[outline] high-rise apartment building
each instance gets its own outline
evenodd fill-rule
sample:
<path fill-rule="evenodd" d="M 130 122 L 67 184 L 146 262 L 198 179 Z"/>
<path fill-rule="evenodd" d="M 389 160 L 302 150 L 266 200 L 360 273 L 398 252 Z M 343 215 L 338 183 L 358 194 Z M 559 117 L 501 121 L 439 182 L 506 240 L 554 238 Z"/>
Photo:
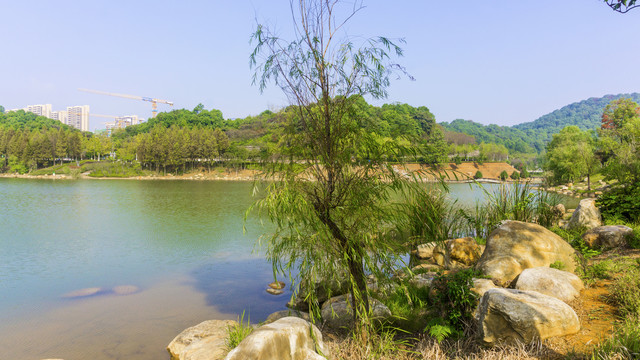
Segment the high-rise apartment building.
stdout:
<path fill-rule="evenodd" d="M 65 124 L 67 123 L 67 111 L 62 110 L 60 111 L 53 111 L 51 112 L 51 116 L 50 118 L 54 120 L 57 120 Z"/>
<path fill-rule="evenodd" d="M 82 106 L 75 106 L 67 107 L 67 119 L 66 124 L 82 131 L 89 131 L 89 105 L 84 105 Z"/>
<path fill-rule="evenodd" d="M 44 116 L 50 119 L 52 106 L 51 104 L 40 104 L 38 105 L 28 105 L 24 110 L 28 112 L 34 113 L 40 116 Z"/>

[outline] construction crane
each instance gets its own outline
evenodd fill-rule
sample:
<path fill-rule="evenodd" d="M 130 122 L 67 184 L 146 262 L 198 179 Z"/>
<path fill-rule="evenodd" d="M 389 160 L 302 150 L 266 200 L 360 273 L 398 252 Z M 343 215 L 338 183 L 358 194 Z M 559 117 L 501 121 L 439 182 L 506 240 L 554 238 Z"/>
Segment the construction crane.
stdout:
<path fill-rule="evenodd" d="M 101 91 L 87 89 L 79 88 L 79 91 L 87 92 L 96 94 L 112 96 L 125 98 L 137 100 L 147 101 L 152 103 L 152 117 L 155 118 L 157 114 L 157 103 L 167 104 L 173 106 L 174 103 L 171 101 L 153 98 L 125 94 L 113 93 Z"/>

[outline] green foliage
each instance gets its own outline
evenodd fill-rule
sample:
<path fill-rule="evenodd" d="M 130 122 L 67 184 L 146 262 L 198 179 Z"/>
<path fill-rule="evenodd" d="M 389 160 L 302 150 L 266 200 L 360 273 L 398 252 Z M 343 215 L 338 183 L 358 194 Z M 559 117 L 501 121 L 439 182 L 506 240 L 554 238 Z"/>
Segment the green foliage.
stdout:
<path fill-rule="evenodd" d="M 636 4 L 636 0 L 604 0 L 604 1 L 609 7 L 615 11 L 622 13 L 625 13 L 636 7 L 640 6 L 640 5 Z"/>
<path fill-rule="evenodd" d="M 513 171 L 511 175 L 510 176 L 511 179 L 515 180 L 519 180 L 520 178 L 520 173 L 517 171 Z"/>
<path fill-rule="evenodd" d="M 493 192 L 485 191 L 486 203 L 475 202 L 475 208 L 461 210 L 460 213 L 464 220 L 465 232 L 473 236 L 484 238 L 503 220 L 514 220 L 526 222 L 536 222 L 542 226 L 551 227 L 555 218 L 552 209 L 559 201 L 557 195 L 534 190 L 529 183 L 517 183 L 515 184 L 503 184 Z"/>
<path fill-rule="evenodd" d="M 507 170 L 503 170 L 500 174 L 499 177 L 502 181 L 506 181 L 507 180 L 509 176 L 507 172 L 505 171 Z"/>
<path fill-rule="evenodd" d="M 441 343 L 444 339 L 455 336 L 459 336 L 462 332 L 460 331 L 441 318 L 435 318 L 429 322 L 424 330 L 428 332 L 429 336 L 435 338 L 438 343 Z"/>
<path fill-rule="evenodd" d="M 526 168 L 523 168 L 521 172 L 520 171 L 520 176 L 521 178 L 526 179 L 530 177 L 530 175 Z"/>
<path fill-rule="evenodd" d="M 433 280 L 432 287 L 435 295 L 432 300 L 432 304 L 437 310 L 441 318 L 445 320 L 447 325 L 449 325 L 458 331 L 463 331 L 470 323 L 473 318 L 473 312 L 475 308 L 477 299 L 477 295 L 469 290 L 473 285 L 472 279 L 475 277 L 480 277 L 481 273 L 474 269 L 466 269 L 437 277 Z"/>
<path fill-rule="evenodd" d="M 341 25 L 335 29 L 334 24 L 349 20 L 359 9 L 357 5 L 340 20 L 332 2 L 307 1 L 291 2 L 293 21 L 300 25 L 291 42 L 276 35 L 266 26 L 258 24 L 250 39 L 255 47 L 249 59 L 254 72 L 254 82 L 263 90 L 272 82 L 280 87 L 289 99 L 295 99 L 290 116 L 286 116 L 276 156 L 265 159 L 266 173 L 280 180 L 268 183 L 256 207 L 275 224 L 275 230 L 267 240 L 267 257 L 272 263 L 275 272 L 291 272 L 295 268 L 300 279 L 330 278 L 347 273 L 357 334 L 370 334 L 372 323 L 369 317 L 369 296 L 364 274 L 370 273 L 380 278 L 389 273 L 399 259 L 394 249 L 396 238 L 388 229 L 397 217 L 391 195 L 402 189 L 409 181 L 396 173 L 388 163 L 388 159 L 402 159 L 406 153 L 400 143 L 368 131 L 365 126 L 370 118 L 361 105 L 361 97 L 385 98 L 394 67 L 390 58 L 402 55 L 402 49 L 384 37 L 368 39 L 359 47 L 345 39 Z M 408 117 L 401 117 L 399 124 L 404 125 Z M 419 130 L 410 126 L 408 132 Z"/>
<path fill-rule="evenodd" d="M 640 270 L 638 266 L 627 266 L 623 271 L 622 275 L 616 279 L 613 285 L 610 296 L 612 301 L 616 304 L 618 310 L 622 316 L 640 317 Z"/>
<path fill-rule="evenodd" d="M 565 268 L 565 264 L 561 261 L 557 261 L 555 262 L 550 264 L 549 267 L 552 268 L 560 270 L 564 270 Z"/>
<path fill-rule="evenodd" d="M 640 328 L 638 325 L 640 322 L 640 316 L 630 317 L 625 318 L 623 323 L 616 326 L 613 336 L 606 339 L 596 346 L 591 355 L 591 359 L 595 360 L 608 359 L 636 359 L 640 353 Z"/>
<path fill-rule="evenodd" d="M 481 171 L 479 170 L 475 173 L 474 178 L 475 179 L 479 179 L 483 178 L 483 175 Z"/>
<path fill-rule="evenodd" d="M 448 189 L 439 185 L 434 185 L 424 184 L 420 182 L 412 182 L 406 189 L 405 195 L 406 197 L 400 204 L 400 217 L 401 221 L 397 225 L 399 233 L 408 232 L 409 243 L 415 248 L 417 245 L 429 242 L 436 242 L 440 243 L 459 234 L 460 225 L 462 220 L 460 213 L 457 209 L 455 202 L 450 202 L 446 195 Z"/>
<path fill-rule="evenodd" d="M 584 232 L 584 229 L 576 229 L 568 230 L 563 228 L 557 227 L 551 227 L 550 230 L 560 236 L 582 255 L 584 259 L 589 259 L 593 257 L 601 254 L 601 251 L 596 249 L 592 249 L 588 247 L 580 235 Z"/>
<path fill-rule="evenodd" d="M 245 324 L 244 318 L 245 312 L 243 311 L 241 315 L 238 319 L 238 324 L 233 326 L 227 326 L 227 339 L 225 343 L 229 351 L 233 349 L 239 345 L 248 335 L 252 333 L 254 329 L 250 323 L 250 318 L 248 317 Z"/>
<path fill-rule="evenodd" d="M 599 196 L 596 203 L 605 219 L 620 219 L 626 221 L 640 221 L 640 183 L 631 183 L 624 187 L 616 187 Z"/>
<path fill-rule="evenodd" d="M 575 181 L 581 179 L 585 176 L 589 177 L 595 174 L 600 165 L 599 159 L 595 155 L 595 137 L 593 132 L 583 132 L 576 126 L 568 126 L 563 129 L 557 134 L 553 135 L 553 139 L 547 146 L 546 161 L 545 168 L 553 172 L 553 181 L 556 183 L 563 183 Z"/>

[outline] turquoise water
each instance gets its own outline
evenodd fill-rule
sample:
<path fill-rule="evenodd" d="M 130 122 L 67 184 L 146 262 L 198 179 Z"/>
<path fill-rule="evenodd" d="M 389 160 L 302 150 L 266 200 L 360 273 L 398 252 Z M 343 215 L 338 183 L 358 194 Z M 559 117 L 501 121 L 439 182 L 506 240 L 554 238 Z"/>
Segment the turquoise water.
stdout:
<path fill-rule="evenodd" d="M 283 309 L 289 294 L 274 297 L 264 291 L 273 276 L 259 249 L 254 249 L 256 240 L 264 230 L 255 219 L 250 219 L 243 234 L 243 215 L 252 202 L 250 182 L 201 181 L 59 180 L 5 179 L 0 179 L 0 350 L 0 359 L 62 358 L 67 359 L 169 359 L 164 347 L 183 329 L 208 319 L 234 318 L 244 310 L 254 322 L 264 320 L 269 313 Z M 452 184 L 452 196 L 468 206 L 485 195 L 477 186 Z M 93 296 L 68 299 L 62 295 L 80 289 L 97 287 L 101 290 Z M 136 294 L 118 297 L 110 290 L 117 285 L 132 285 L 140 289 Z M 490 191 L 496 185 L 486 185 Z"/>

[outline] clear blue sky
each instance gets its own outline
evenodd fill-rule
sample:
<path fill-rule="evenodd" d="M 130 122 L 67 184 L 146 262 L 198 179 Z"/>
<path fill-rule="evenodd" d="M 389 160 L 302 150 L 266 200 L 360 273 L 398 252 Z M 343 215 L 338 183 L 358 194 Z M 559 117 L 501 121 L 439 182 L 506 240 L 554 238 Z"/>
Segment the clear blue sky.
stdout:
<path fill-rule="evenodd" d="M 243 117 L 287 105 L 286 98 L 274 87 L 262 94 L 252 85 L 248 57 L 252 49 L 248 39 L 257 19 L 275 26 L 285 34 L 290 30 L 289 2 L 285 0 L 182 1 L 112 0 L 73 1 L 67 0 L 10 1 L 4 0 L 0 25 L 0 104 L 8 108 L 20 108 L 30 104 L 52 103 L 55 111 L 67 106 L 89 104 L 93 113 L 112 115 L 136 114 L 145 118 L 151 115 L 151 103 L 79 92 L 77 87 L 167 99 L 175 102 L 175 108 L 193 109 L 198 103 L 221 110 L 226 118 Z M 352 35 L 405 38 L 405 57 L 399 60 L 417 80 L 393 80 L 386 102 L 399 102 L 428 107 L 440 122 L 463 118 L 486 124 L 510 125 L 529 121 L 570 103 L 595 96 L 640 91 L 640 46 L 636 37 L 640 32 L 640 8 L 623 15 L 611 11 L 601 0 L 435 1 L 413 0 L 370 0 L 346 30 Z M 90 129 L 99 128 L 106 119 L 92 117 Z M 160 111 L 172 109 L 159 104 Z"/>

